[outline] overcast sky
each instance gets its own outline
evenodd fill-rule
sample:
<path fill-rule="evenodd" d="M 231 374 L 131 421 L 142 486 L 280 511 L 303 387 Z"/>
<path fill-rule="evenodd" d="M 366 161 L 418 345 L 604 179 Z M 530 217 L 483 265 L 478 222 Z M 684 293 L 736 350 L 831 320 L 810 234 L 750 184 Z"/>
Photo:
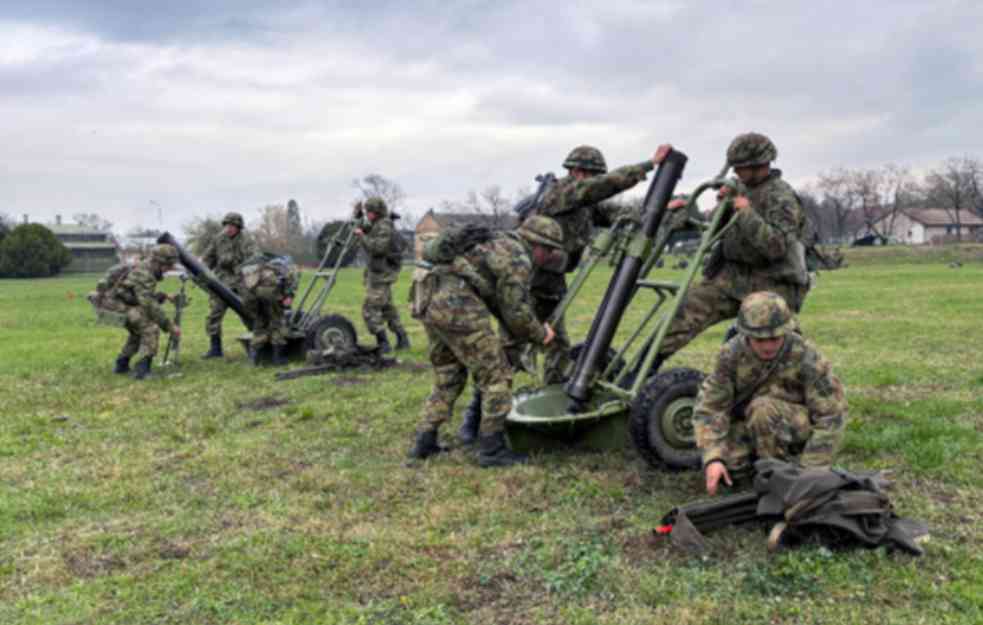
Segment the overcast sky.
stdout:
<path fill-rule="evenodd" d="M 556 171 L 570 148 L 586 142 L 602 149 L 610 166 L 641 161 L 665 140 L 691 156 L 681 188 L 694 185 L 719 171 L 727 144 L 738 132 L 767 132 L 779 147 L 778 165 L 795 185 L 833 167 L 875 167 L 892 161 L 922 169 L 963 154 L 982 156 L 983 100 L 983 2 L 872 0 L 865 2 L 669 2 L 625 0 L 546 2 L 377 2 L 135 1 L 32 0 L 0 7 L 0 213 L 46 222 L 58 213 L 99 212 L 123 230 L 136 225 L 157 226 L 157 205 L 171 230 L 195 217 L 239 210 L 252 220 L 261 206 L 296 198 L 307 217 L 320 221 L 347 213 L 354 194 L 351 179 L 376 171 L 399 182 L 407 193 L 406 210 L 420 214 L 443 199 L 461 200 L 469 190 L 497 184 L 510 194 L 541 172 Z"/>

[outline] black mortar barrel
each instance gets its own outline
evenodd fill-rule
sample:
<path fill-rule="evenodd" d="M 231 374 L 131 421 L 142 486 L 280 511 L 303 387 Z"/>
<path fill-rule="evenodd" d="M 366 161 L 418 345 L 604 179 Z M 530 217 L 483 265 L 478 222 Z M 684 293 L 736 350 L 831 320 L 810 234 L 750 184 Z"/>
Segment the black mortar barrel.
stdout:
<path fill-rule="evenodd" d="M 236 312 L 246 327 L 251 330 L 253 326 L 253 318 L 245 311 L 241 299 L 230 289 L 224 284 L 206 267 L 195 257 L 184 249 L 169 232 L 165 232 L 157 238 L 157 244 L 169 244 L 175 247 L 182 265 L 196 278 L 195 283 L 221 300 Z"/>
<path fill-rule="evenodd" d="M 628 304 L 635 292 L 635 287 L 645 259 L 630 255 L 625 255 L 609 285 L 598 313 L 593 322 L 584 348 L 581 352 L 572 376 L 565 386 L 565 391 L 574 401 L 575 407 L 586 403 L 590 397 L 590 385 L 595 373 L 605 357 Z M 654 239 L 687 160 L 686 154 L 672 150 L 661 163 L 648 189 L 643 208 L 641 232 L 651 243 Z"/>

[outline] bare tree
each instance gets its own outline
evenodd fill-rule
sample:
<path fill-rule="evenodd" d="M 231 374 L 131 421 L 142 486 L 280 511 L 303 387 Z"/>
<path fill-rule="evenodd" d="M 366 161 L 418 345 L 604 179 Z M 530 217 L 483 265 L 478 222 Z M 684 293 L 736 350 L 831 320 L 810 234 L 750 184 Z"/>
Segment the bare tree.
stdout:
<path fill-rule="evenodd" d="M 832 218 L 832 233 L 834 238 L 843 239 L 847 237 L 851 230 L 851 225 L 856 222 L 854 218 L 856 197 L 851 190 L 851 179 L 849 170 L 841 168 L 827 173 L 820 173 L 816 188 L 820 196 L 820 205 L 823 211 L 828 212 Z"/>
<path fill-rule="evenodd" d="M 108 231 L 112 229 L 113 223 L 105 219 L 96 213 L 77 213 L 73 215 L 73 219 L 77 224 L 100 231 Z"/>
<path fill-rule="evenodd" d="M 197 217 L 182 227 L 185 235 L 187 245 L 195 255 L 200 256 L 204 253 L 211 240 L 221 232 L 223 227 L 220 222 L 221 217 L 210 216 L 205 217 Z"/>
<path fill-rule="evenodd" d="M 957 243 L 962 240 L 962 221 L 966 210 L 972 212 L 975 208 L 976 183 L 973 172 L 978 167 L 969 156 L 957 158 L 950 158 L 939 168 L 930 171 L 926 178 L 926 192 L 929 202 L 945 211 L 947 215 L 954 225 L 956 230 L 955 234 Z"/>
<path fill-rule="evenodd" d="M 398 183 L 379 174 L 375 173 L 370 173 L 359 179 L 352 180 L 352 186 L 366 199 L 373 197 L 378 197 L 384 200 L 391 211 L 400 207 L 405 199 L 405 194 L 402 188 Z"/>
<path fill-rule="evenodd" d="M 511 227 L 514 219 L 512 212 L 513 200 L 502 193 L 501 187 L 497 185 L 492 185 L 479 192 L 473 190 L 469 191 L 464 200 L 459 202 L 444 200 L 439 204 L 441 212 L 471 214 L 487 216 L 489 226 L 493 228 L 504 229 Z"/>

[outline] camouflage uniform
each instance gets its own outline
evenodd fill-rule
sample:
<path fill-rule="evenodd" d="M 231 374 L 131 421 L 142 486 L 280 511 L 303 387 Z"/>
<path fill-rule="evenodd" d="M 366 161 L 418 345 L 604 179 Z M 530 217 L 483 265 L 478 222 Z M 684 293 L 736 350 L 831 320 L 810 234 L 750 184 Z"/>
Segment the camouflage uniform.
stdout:
<path fill-rule="evenodd" d="M 233 224 L 240 228 L 235 237 L 228 236 L 224 231 L 218 234 L 211 240 L 202 257 L 204 264 L 213 271 L 219 280 L 234 291 L 239 292 L 237 270 L 240 265 L 258 252 L 255 241 L 243 231 L 242 217 L 236 213 L 229 213 L 223 220 L 223 225 Z M 228 307 L 227 304 L 213 294 L 209 294 L 210 311 L 206 319 L 206 334 L 210 337 L 222 338 L 222 321 Z"/>
<path fill-rule="evenodd" d="M 704 330 L 721 321 L 736 318 L 742 299 L 757 291 L 770 291 L 780 294 L 796 312 L 800 311 L 807 289 L 806 274 L 800 275 L 790 268 L 788 259 L 793 250 L 792 246 L 802 241 L 806 220 L 794 189 L 781 178 L 780 170 L 772 169 L 767 179 L 749 189 L 750 209 L 738 212 L 733 224 L 720 243 L 721 265 L 716 274 L 691 287 L 667 332 L 659 356 L 664 360 L 681 349 Z M 770 162 L 778 154 L 773 145 L 764 135 L 749 133 L 735 139 L 728 153 L 728 161 L 738 166 L 745 164 L 732 158 L 735 144 L 740 147 L 739 141 L 766 141 L 771 148 L 763 164 Z"/>
<path fill-rule="evenodd" d="M 239 281 L 242 287 L 244 309 L 254 318 L 250 351 L 253 356 L 268 343 L 274 347 L 274 360 L 280 360 L 276 356 L 282 347 L 287 344 L 287 331 L 284 317 L 286 309 L 283 302 L 286 298 L 293 298 L 299 282 L 299 273 L 289 257 L 280 257 L 262 254 L 247 260 L 238 270 Z"/>
<path fill-rule="evenodd" d="M 722 347 L 713 373 L 704 381 L 693 416 L 697 445 L 703 451 L 703 466 L 720 459 L 732 474 L 748 472 L 756 458 L 774 458 L 787 461 L 797 456 L 803 466 L 829 466 L 842 438 L 847 416 L 847 405 L 842 385 L 833 373 L 830 363 L 809 343 L 795 332 L 786 332 L 795 322 L 789 311 L 783 331 L 784 345 L 773 361 L 760 360 L 748 343 L 748 337 L 755 334 L 744 330 Z M 756 293 L 745 300 L 741 313 L 757 300 L 766 297 L 777 300 L 778 296 L 771 293 Z M 769 319 L 757 319 L 757 326 L 769 326 Z"/>
<path fill-rule="evenodd" d="M 363 319 L 369 331 L 375 335 L 384 332 L 387 325 L 392 332 L 398 335 L 405 332 L 401 323 L 398 311 L 392 300 L 392 286 L 398 279 L 401 268 L 401 259 L 393 263 L 391 247 L 395 228 L 393 220 L 383 215 L 370 224 L 363 226 L 364 236 L 361 237 L 361 243 L 366 253 L 368 260 L 363 279 L 365 287 L 365 296 L 362 308 Z M 372 208 L 367 205 L 366 210 Z"/>
<path fill-rule="evenodd" d="M 593 227 L 608 227 L 617 219 L 623 217 L 638 219 L 636 214 L 622 212 L 621 207 L 599 203 L 632 187 L 645 179 L 647 173 L 655 167 L 651 160 L 632 165 L 624 166 L 608 173 L 601 153 L 591 146 L 582 146 L 573 150 L 564 163 L 564 167 L 582 169 L 598 174 L 581 180 L 568 176 L 561 179 L 545 194 L 535 213 L 550 217 L 560 224 L 563 231 L 564 248 L 569 258 L 566 273 L 575 270 L 585 249 L 591 243 Z M 531 290 L 536 317 L 541 321 L 547 321 L 565 294 L 567 289 L 565 275 L 536 269 L 533 274 Z M 556 337 L 545 349 L 544 378 L 547 384 L 562 382 L 570 365 L 569 352 L 571 345 L 561 318 L 555 325 Z"/>

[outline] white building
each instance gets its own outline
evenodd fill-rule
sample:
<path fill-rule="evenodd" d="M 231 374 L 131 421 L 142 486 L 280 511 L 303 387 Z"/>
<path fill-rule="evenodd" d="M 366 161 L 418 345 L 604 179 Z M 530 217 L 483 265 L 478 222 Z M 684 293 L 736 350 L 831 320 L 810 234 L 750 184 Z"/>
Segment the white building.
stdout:
<path fill-rule="evenodd" d="M 954 218 L 955 212 L 943 209 L 929 208 L 927 209 L 912 209 L 899 214 L 894 219 L 893 226 L 890 231 L 884 232 L 891 217 L 883 218 L 877 222 L 878 231 L 903 243 L 915 244 L 938 243 L 954 239 L 958 230 Z M 983 219 L 970 210 L 963 210 L 958 212 L 962 241 L 975 241 L 983 234 Z"/>

